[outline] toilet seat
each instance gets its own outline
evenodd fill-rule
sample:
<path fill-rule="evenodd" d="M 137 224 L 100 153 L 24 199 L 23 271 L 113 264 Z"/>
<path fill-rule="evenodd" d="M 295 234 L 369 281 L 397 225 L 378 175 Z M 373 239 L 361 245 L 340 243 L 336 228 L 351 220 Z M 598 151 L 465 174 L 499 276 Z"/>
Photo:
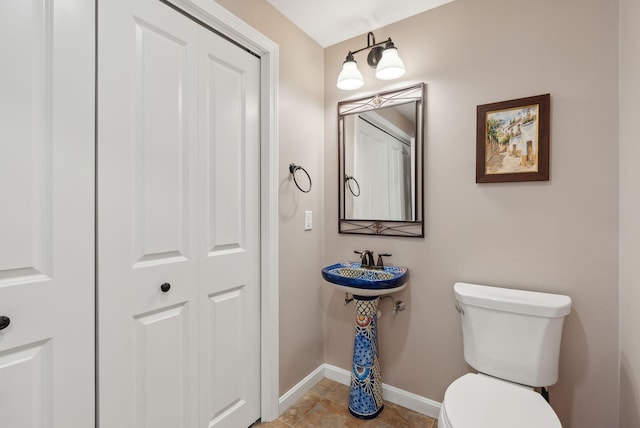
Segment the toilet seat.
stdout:
<path fill-rule="evenodd" d="M 480 374 L 466 374 L 453 382 L 446 390 L 441 410 L 442 426 L 449 428 L 555 428 L 562 428 L 561 423 L 551 407 L 541 395 L 529 388 Z"/>

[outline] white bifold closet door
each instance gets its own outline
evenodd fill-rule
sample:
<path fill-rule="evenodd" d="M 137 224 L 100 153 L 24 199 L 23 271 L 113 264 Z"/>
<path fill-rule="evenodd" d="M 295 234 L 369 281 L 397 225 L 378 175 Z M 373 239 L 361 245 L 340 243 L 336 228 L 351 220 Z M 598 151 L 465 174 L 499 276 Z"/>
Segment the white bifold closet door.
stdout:
<path fill-rule="evenodd" d="M 94 425 L 94 54 L 94 3 L 80 0 L 1 0 L 0 8 L 0 202 L 0 428 L 86 428 Z"/>
<path fill-rule="evenodd" d="M 111 0 L 99 2 L 98 81 L 98 200 L 99 428 L 147 428 L 245 427 L 260 417 L 259 90 L 260 59 L 157 0 Z"/>

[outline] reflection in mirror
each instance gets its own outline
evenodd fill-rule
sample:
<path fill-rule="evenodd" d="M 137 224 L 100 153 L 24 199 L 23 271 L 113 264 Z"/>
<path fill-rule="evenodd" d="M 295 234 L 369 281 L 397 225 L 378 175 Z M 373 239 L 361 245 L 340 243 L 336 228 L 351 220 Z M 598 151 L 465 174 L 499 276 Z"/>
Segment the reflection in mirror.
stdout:
<path fill-rule="evenodd" d="M 400 220 L 411 221 L 415 220 L 414 194 L 415 190 L 414 176 L 415 172 L 415 102 L 394 106 L 382 107 L 377 110 L 344 116 L 345 148 L 345 173 L 348 178 L 347 186 L 352 188 L 345 195 L 345 218 L 371 220 Z M 358 187 L 360 191 L 354 191 L 353 185 Z"/>
<path fill-rule="evenodd" d="M 380 93 L 370 97 L 340 102 L 338 106 L 339 119 L 340 169 L 340 223 L 339 232 L 344 233 L 375 234 L 423 237 L 422 214 L 423 95 L 424 85 L 420 84 L 408 88 Z"/>

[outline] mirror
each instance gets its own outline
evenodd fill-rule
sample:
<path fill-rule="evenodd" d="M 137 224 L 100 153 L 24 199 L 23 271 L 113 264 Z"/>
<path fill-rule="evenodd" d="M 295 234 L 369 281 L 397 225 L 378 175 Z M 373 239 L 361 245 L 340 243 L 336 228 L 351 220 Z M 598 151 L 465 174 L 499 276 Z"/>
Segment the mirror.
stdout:
<path fill-rule="evenodd" d="M 368 97 L 338 102 L 339 150 L 339 232 L 344 233 L 423 237 L 423 149 L 424 83 L 406 88 L 384 92 Z"/>

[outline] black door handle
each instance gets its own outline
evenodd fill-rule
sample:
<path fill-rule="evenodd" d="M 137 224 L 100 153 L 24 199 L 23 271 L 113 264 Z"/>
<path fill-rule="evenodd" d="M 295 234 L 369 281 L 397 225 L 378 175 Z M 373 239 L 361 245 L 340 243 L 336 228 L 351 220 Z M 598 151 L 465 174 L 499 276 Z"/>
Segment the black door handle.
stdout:
<path fill-rule="evenodd" d="M 4 316 L 0 316 L 0 330 L 2 330 L 9 326 L 9 325 L 11 321 L 9 317 Z"/>
<path fill-rule="evenodd" d="M 171 287 L 170 283 L 163 283 L 160 287 L 161 291 L 165 293 L 169 291 Z"/>

